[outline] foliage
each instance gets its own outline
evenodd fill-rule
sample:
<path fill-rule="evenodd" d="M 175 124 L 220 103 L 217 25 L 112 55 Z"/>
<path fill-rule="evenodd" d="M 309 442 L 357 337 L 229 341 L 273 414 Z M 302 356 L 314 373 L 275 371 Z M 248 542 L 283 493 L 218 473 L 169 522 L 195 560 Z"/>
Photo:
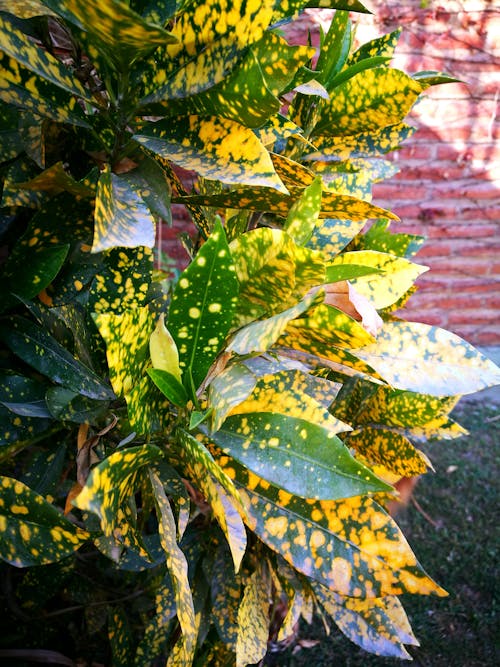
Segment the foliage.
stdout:
<path fill-rule="evenodd" d="M 397 33 L 352 51 L 349 10 L 365 11 L 360 2 L 133 1 L 27 0 L 12 7 L 0 2 L 0 45 L 4 81 L 0 87 L 2 278 L 6 295 L 1 307 L 0 459 L 2 463 L 0 538 L 8 616 L 24 619 L 4 632 L 4 648 L 52 648 L 107 664 L 140 667 L 163 655 L 169 665 L 245 665 L 263 660 L 270 643 L 289 640 L 300 617 L 310 620 L 313 609 L 331 618 L 350 639 L 375 654 L 408 658 L 406 646 L 416 642 L 398 597 L 401 593 L 446 595 L 424 571 L 386 507 L 399 477 L 423 474 L 431 463 L 416 445 L 428 437 L 455 438 L 464 431 L 448 416 L 460 396 L 500 382 L 500 371 L 464 340 L 435 327 L 403 321 L 392 314 L 412 294 L 414 281 L 426 268 L 411 259 L 422 240 L 388 230 L 393 214 L 371 203 L 371 184 L 395 171 L 383 156 L 412 133 L 403 118 L 427 86 L 448 80 L 439 74 L 409 75 L 389 67 Z M 185 242 L 192 259 L 176 278 L 154 269 L 155 226 L 170 217 L 171 202 L 186 205 L 197 232 Z M 277 27 L 296 17 L 307 4 L 337 9 L 316 61 L 311 46 L 289 46 Z M 195 172 L 194 188 L 188 191 L 181 168 Z M 44 616 L 43 633 L 34 625 Z M 368 218 L 377 221 L 363 233 Z"/>

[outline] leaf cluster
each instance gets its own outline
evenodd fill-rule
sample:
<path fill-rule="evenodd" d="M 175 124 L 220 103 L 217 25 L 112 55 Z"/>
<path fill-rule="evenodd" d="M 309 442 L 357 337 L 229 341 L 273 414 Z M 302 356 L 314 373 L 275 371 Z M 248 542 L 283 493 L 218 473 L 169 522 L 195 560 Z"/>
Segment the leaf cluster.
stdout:
<path fill-rule="evenodd" d="M 109 665 L 141 667 L 163 656 L 169 665 L 247 665 L 263 661 L 269 646 L 292 642 L 299 619 L 319 615 L 334 622 L 354 642 L 375 654 L 409 658 L 405 645 L 417 643 L 398 597 L 402 593 L 446 595 L 423 569 L 387 509 L 399 478 L 423 475 L 432 464 L 418 447 L 427 437 L 455 438 L 464 432 L 448 415 L 461 395 L 500 382 L 500 371 L 469 344 L 445 330 L 396 318 L 425 267 L 412 260 L 423 239 L 389 230 L 397 216 L 371 203 L 371 185 L 396 171 L 384 157 L 414 131 L 403 120 L 426 87 L 448 80 L 442 73 L 407 74 L 389 66 L 399 32 L 353 49 L 350 11 L 367 11 L 354 1 L 120 0 L 28 0 L 14 4 L 0 2 L 1 263 L 4 298 L 0 306 L 0 556 L 6 583 L 2 604 L 12 619 L 2 642 L 5 649 L 47 646 L 72 619 L 58 650 Z M 191 215 L 194 233 L 183 241 L 191 259 L 185 271 L 167 273 L 155 258 L 156 227 L 171 221 L 171 204 L 182 203 Z M 317 54 L 311 46 L 290 46 L 278 29 L 310 5 L 337 10 Z M 33 629 L 42 617 L 45 635 Z"/>

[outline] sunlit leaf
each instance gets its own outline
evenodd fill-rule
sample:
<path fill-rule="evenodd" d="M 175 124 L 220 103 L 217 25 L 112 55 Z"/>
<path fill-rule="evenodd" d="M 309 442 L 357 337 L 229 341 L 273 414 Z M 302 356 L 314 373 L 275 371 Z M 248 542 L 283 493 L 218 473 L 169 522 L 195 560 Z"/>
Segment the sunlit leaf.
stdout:
<path fill-rule="evenodd" d="M 380 220 L 373 223 L 370 228 L 356 239 L 357 248 L 368 250 L 372 250 L 385 253 L 391 253 L 400 257 L 410 257 L 414 255 L 425 242 L 425 237 L 411 234 L 395 233 L 389 230 L 390 221 L 386 220 Z"/>
<path fill-rule="evenodd" d="M 144 201 L 130 185 L 127 179 L 111 172 L 108 164 L 99 179 L 96 199 L 94 237 L 91 251 L 95 253 L 116 247 L 135 247 L 140 246 L 153 247 L 155 239 L 155 222 L 148 207 Z"/>
<path fill-rule="evenodd" d="M 213 379 L 209 387 L 209 404 L 213 409 L 211 425 L 213 431 L 217 431 L 233 407 L 245 400 L 252 391 L 255 386 L 257 379 L 255 375 L 243 364 L 239 363 L 234 363 L 227 367 Z"/>
<path fill-rule="evenodd" d="M 233 262 L 222 226 L 218 220 L 212 234 L 200 250 L 194 260 L 182 274 L 178 281 L 170 303 L 168 319 L 168 327 L 178 347 L 180 367 L 183 373 L 183 381 L 189 393 L 194 392 L 205 378 L 209 368 L 220 350 L 231 325 L 237 301 L 238 285 Z"/>
<path fill-rule="evenodd" d="M 175 521 L 169 502 L 160 479 L 151 469 L 149 474 L 158 511 L 160 541 L 166 554 L 167 566 L 171 576 L 175 595 L 177 616 L 182 630 L 183 639 L 181 653 L 186 664 L 190 664 L 195 650 L 197 631 L 193 601 L 190 584 L 188 578 L 188 564 L 184 554 L 177 544 Z"/>
<path fill-rule="evenodd" d="M 269 211 L 286 218 L 291 207 L 301 196 L 303 189 L 297 186 L 288 186 L 289 195 L 269 189 L 264 190 L 260 188 L 242 188 L 217 195 L 194 195 L 176 198 L 175 201 L 187 204 L 193 204 L 218 208 L 250 209 L 260 211 Z M 346 219 L 350 221 L 365 221 L 370 218 L 381 218 L 398 219 L 396 215 L 386 210 L 369 203 L 344 194 L 337 194 L 323 190 L 320 218 L 333 218 Z M 221 176 L 219 180 L 225 180 Z"/>
<path fill-rule="evenodd" d="M 144 126 L 133 136 L 137 141 L 150 151 L 163 157 L 187 169 L 193 169 L 206 178 L 217 179 L 225 183 L 234 183 L 269 187 L 283 193 L 287 191 L 276 174 L 268 152 L 251 130 L 232 120 L 210 116 L 189 115 L 171 118 Z"/>
<path fill-rule="evenodd" d="M 395 321 L 385 323 L 377 338 L 377 342 L 355 351 L 356 356 L 368 363 L 389 383 L 395 388 L 437 396 L 447 396 L 471 393 L 500 382 L 500 369 L 480 352 L 455 334 L 436 327 L 420 323 Z"/>
<path fill-rule="evenodd" d="M 364 13 L 369 13 L 369 11 L 362 3 L 357 0 L 289 0 L 286 2 L 277 2 L 275 8 L 274 21 L 285 18 L 295 17 L 306 7 L 310 7 L 327 8 L 354 11 Z"/>
<path fill-rule="evenodd" d="M 341 254 L 333 260 L 332 266 L 351 264 L 372 267 L 382 272 L 350 279 L 356 290 L 364 296 L 378 309 L 386 308 L 395 302 L 411 287 L 418 276 L 427 271 L 428 267 L 416 264 L 402 257 L 398 257 L 394 255 L 371 250 L 347 252 Z"/>
<path fill-rule="evenodd" d="M 421 85 L 403 72 L 392 68 L 377 67 L 357 74 L 337 87 L 329 103 L 324 106 L 320 119 L 313 132 L 318 135 L 348 136 L 359 133 L 377 130 L 401 122 L 414 104 L 423 89 Z"/>
<path fill-rule="evenodd" d="M 127 498 L 134 493 L 137 474 L 145 465 L 157 462 L 162 455 L 158 447 L 151 445 L 144 445 L 116 451 L 92 469 L 85 486 L 72 503 L 80 509 L 90 511 L 99 517 L 103 533 L 107 536 L 112 535 L 117 522 L 117 513 Z"/>
<path fill-rule="evenodd" d="M 353 459 L 341 441 L 331 430 L 300 418 L 265 412 L 229 416 L 221 428 L 210 436 L 218 446 L 258 475 L 291 493 L 307 498 L 337 499 L 371 491 L 390 489 L 368 470 Z"/>
<path fill-rule="evenodd" d="M 296 416 L 336 433 L 351 430 L 350 426 L 336 419 L 328 412 L 327 407 L 334 399 L 338 390 L 336 385 L 330 381 L 318 378 L 298 370 L 289 370 L 260 378 L 251 394 L 242 402 L 234 407 L 230 414 L 245 414 L 259 412 L 270 412 L 283 415 Z"/>
<path fill-rule="evenodd" d="M 8 477 L 0 477 L 0 558 L 16 567 L 25 567 L 56 562 L 75 552 L 89 538 L 89 534 L 66 519 L 58 509 L 18 480 Z"/>
<path fill-rule="evenodd" d="M 369 41 L 365 43 L 354 52 L 350 57 L 348 61 L 350 65 L 360 61 L 378 56 L 383 56 L 388 58 L 392 58 L 401 34 L 401 28 L 398 28 L 397 30 Z"/>
<path fill-rule="evenodd" d="M 294 240 L 299 245 L 305 245 L 310 239 L 317 223 L 321 209 L 322 193 L 322 184 L 321 177 L 314 179 L 312 184 L 305 188 L 300 198 L 294 204 L 288 213 L 286 221 L 283 228 Z"/>

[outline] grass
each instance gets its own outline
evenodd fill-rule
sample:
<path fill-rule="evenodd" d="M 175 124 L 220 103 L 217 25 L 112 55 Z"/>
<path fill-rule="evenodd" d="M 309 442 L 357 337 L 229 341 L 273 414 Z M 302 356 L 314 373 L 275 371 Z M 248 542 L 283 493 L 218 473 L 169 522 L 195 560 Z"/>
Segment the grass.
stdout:
<path fill-rule="evenodd" d="M 498 621 L 499 600 L 495 588 L 498 581 L 498 555 L 500 540 L 498 509 L 498 490 L 500 445 L 500 417 L 498 407 L 484 402 L 469 400 L 458 407 L 453 417 L 469 430 L 469 435 L 453 441 L 431 442 L 425 449 L 437 472 L 428 474 L 419 481 L 414 494 L 418 508 L 412 503 L 398 515 L 397 521 L 426 571 L 450 593 L 448 598 L 405 596 L 401 598 L 415 633 L 421 644 L 419 648 L 409 647 L 414 663 L 402 663 L 398 660 L 371 656 L 355 646 L 334 627 L 328 637 L 319 623 L 301 627 L 300 636 L 304 639 L 320 639 L 319 643 L 311 648 L 300 649 L 298 645 L 271 659 L 268 664 L 283 667 L 393 667 L 398 664 L 411 664 L 415 667 L 492 667 L 500 664 Z"/>

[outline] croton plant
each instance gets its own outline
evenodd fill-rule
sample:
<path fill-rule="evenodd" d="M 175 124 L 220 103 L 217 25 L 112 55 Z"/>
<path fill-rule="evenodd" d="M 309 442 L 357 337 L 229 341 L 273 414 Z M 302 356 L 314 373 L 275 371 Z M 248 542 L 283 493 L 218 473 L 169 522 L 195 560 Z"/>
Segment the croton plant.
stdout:
<path fill-rule="evenodd" d="M 385 155 L 415 131 L 403 119 L 426 88 L 450 80 L 436 71 L 407 74 L 390 66 L 399 31 L 353 49 L 352 12 L 368 11 L 358 0 L 1 0 L 0 7 L 1 350 L 0 355 L 0 546 L 2 591 L 2 655 L 46 657 L 119 667 L 213 665 L 242 667 L 264 661 L 267 651 L 294 641 L 300 619 L 333 621 L 348 638 L 372 653 L 409 659 L 405 645 L 417 644 L 398 596 L 404 593 L 447 595 L 422 567 L 387 509 L 399 478 L 423 475 L 432 464 L 418 446 L 428 438 L 456 438 L 464 432 L 448 415 L 461 396 L 499 382 L 500 370 L 465 341 L 441 328 L 403 320 L 399 314 L 425 267 L 412 260 L 424 239 L 396 232 L 398 216 L 371 203 L 371 185 L 396 171 Z M 171 203 L 184 204 L 193 222 L 181 240 L 191 260 L 182 272 L 155 247 L 156 227 L 171 222 Z M 288 45 L 283 28 L 309 6 L 336 9 L 318 48 Z"/>

